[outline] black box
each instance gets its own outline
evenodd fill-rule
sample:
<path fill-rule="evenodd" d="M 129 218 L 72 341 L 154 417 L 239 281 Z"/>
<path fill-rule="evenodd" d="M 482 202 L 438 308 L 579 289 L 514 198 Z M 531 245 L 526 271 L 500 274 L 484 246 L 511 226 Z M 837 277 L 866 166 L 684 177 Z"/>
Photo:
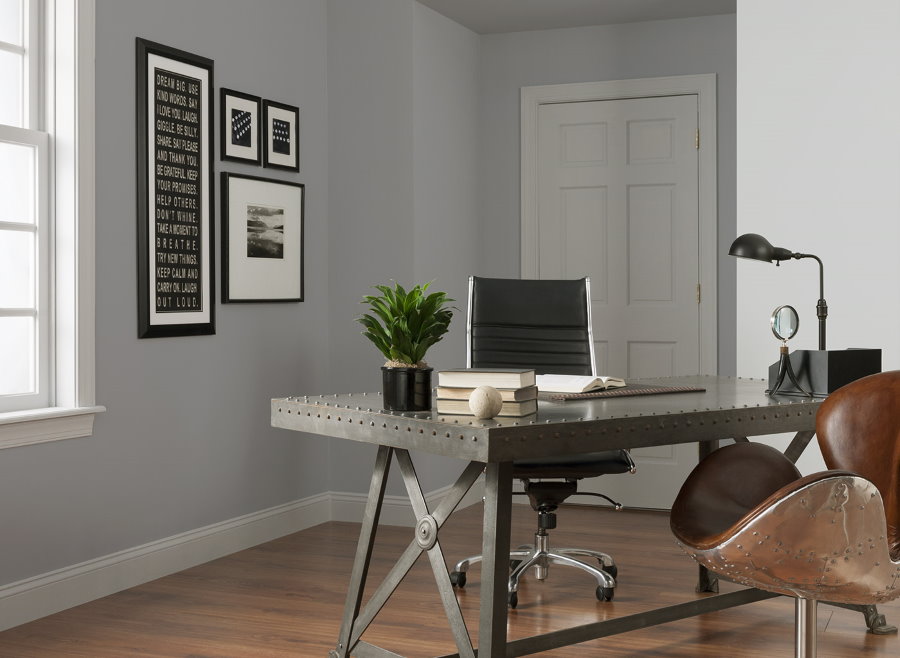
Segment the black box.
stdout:
<path fill-rule="evenodd" d="M 882 372 L 882 349 L 858 349 L 852 348 L 843 350 L 796 350 L 789 355 L 792 368 L 800 386 L 817 397 L 822 397 L 853 381 L 868 375 Z M 777 394 L 802 395 L 786 375 Z M 774 387 L 778 374 L 779 362 L 770 365 L 768 378 L 770 391 Z"/>

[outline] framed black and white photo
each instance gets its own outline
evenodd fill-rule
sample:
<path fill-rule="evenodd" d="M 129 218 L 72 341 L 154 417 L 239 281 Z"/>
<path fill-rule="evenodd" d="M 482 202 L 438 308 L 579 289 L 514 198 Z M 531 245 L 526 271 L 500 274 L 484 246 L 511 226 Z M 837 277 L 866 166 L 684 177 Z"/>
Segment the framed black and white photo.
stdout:
<path fill-rule="evenodd" d="M 304 240 L 304 216 L 305 186 L 301 184 L 223 172 L 221 176 L 222 200 L 222 301 L 226 303 L 239 302 L 303 302 Z"/>
<path fill-rule="evenodd" d="M 220 156 L 222 160 L 231 160 L 259 165 L 261 161 L 260 139 L 262 122 L 261 117 L 261 101 L 260 97 L 224 88 L 220 89 Z"/>
<path fill-rule="evenodd" d="M 213 60 L 139 38 L 136 42 L 137 60 L 137 147 L 138 337 L 143 338 L 215 334 L 213 226 L 214 186 L 211 167 L 213 160 Z"/>
<path fill-rule="evenodd" d="M 299 143 L 298 139 L 299 109 L 300 108 L 268 100 L 264 100 L 264 166 L 295 171 L 299 171 Z"/>

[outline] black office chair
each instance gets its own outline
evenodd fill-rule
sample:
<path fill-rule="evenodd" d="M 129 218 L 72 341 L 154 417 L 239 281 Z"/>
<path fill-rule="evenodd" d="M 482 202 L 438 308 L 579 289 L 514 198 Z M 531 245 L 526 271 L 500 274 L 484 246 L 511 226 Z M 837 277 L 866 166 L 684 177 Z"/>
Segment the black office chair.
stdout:
<path fill-rule="evenodd" d="M 467 328 L 467 367 L 533 368 L 537 374 L 557 373 L 562 374 L 596 375 L 590 306 L 590 282 L 588 278 L 576 280 L 534 280 L 470 277 Z M 524 492 L 539 517 L 534 543 L 511 552 L 511 571 L 508 593 L 509 607 L 516 608 L 519 579 L 532 567 L 538 580 L 546 579 L 550 563 L 572 566 L 590 573 L 597 580 L 596 597 L 602 601 L 612 600 L 618 568 L 608 554 L 592 550 L 571 548 L 551 550 L 547 531 L 556 527 L 556 508 L 567 498 L 577 492 L 577 481 L 582 478 L 635 471 L 635 464 L 626 450 L 613 450 L 586 454 L 531 460 L 518 460 L 513 462 L 513 476 L 524 482 Z M 458 562 L 451 573 L 451 582 L 458 587 L 464 587 L 468 568 L 483 557 L 479 555 Z M 598 569 L 574 557 L 594 558 L 601 564 Z M 620 505 L 605 495 L 587 493 L 606 499 L 618 509 Z"/>

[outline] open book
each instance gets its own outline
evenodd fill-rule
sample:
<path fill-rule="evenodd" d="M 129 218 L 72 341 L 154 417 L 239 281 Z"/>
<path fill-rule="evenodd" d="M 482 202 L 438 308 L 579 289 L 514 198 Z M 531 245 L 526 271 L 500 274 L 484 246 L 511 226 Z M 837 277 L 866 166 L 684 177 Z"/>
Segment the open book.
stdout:
<path fill-rule="evenodd" d="M 540 392 L 574 393 L 581 393 L 612 388 L 624 387 L 626 383 L 623 379 L 604 376 L 552 374 L 536 375 L 536 383 Z"/>

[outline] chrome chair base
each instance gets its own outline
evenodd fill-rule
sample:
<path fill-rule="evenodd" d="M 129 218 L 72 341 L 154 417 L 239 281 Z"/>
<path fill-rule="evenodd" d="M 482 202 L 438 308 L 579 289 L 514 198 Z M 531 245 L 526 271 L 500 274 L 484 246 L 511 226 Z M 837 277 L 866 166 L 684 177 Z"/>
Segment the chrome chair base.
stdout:
<path fill-rule="evenodd" d="M 520 546 L 517 550 L 510 552 L 510 564 L 512 571 L 509 578 L 508 589 L 508 602 L 510 607 L 516 608 L 518 600 L 517 593 L 520 579 L 532 568 L 536 579 L 543 580 L 547 578 L 550 564 L 555 564 L 578 568 L 592 575 L 598 583 L 595 593 L 598 600 L 603 601 L 612 600 L 616 584 L 617 568 L 612 557 L 605 553 L 588 549 L 572 548 L 550 549 L 549 535 L 539 530 L 535 535 L 535 545 Z M 464 587 L 466 580 L 466 573 L 471 565 L 481 561 L 483 556 L 477 555 L 458 561 L 450 575 L 451 583 L 457 587 Z M 600 568 L 594 567 L 575 557 L 593 558 L 599 562 Z"/>
<path fill-rule="evenodd" d="M 816 658 L 817 652 L 816 636 L 817 628 L 817 600 L 798 597 L 795 601 L 795 658 Z"/>

